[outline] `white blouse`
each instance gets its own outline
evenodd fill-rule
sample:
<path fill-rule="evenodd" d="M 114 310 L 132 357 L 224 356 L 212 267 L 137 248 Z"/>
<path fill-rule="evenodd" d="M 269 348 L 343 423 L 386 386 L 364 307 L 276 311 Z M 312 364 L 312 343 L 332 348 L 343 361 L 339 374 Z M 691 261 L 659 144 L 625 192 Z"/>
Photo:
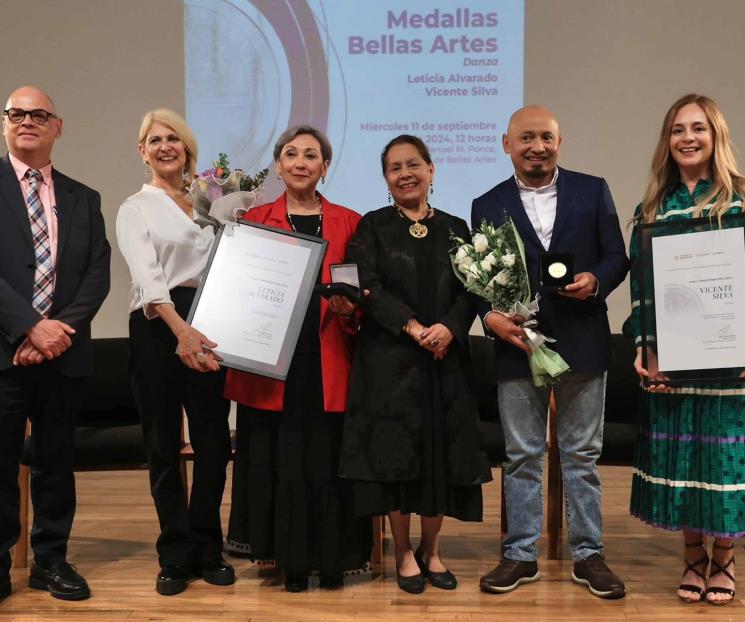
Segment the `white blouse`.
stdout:
<path fill-rule="evenodd" d="M 200 227 L 161 189 L 145 184 L 140 191 L 126 199 L 118 211 L 116 223 L 116 234 L 119 247 L 129 267 L 132 279 L 129 295 L 129 312 L 143 308 L 146 318 L 151 319 L 158 316 L 150 310 L 150 305 L 172 302 L 168 291 L 178 286 L 197 287 L 207 262 L 214 236 L 212 227 Z"/>

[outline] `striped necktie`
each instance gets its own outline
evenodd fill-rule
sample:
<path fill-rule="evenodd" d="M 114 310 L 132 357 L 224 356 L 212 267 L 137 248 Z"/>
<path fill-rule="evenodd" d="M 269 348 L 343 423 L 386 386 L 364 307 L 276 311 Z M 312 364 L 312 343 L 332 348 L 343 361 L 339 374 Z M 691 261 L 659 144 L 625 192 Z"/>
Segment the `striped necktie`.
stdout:
<path fill-rule="evenodd" d="M 39 184 L 43 179 L 41 171 L 33 169 L 29 169 L 26 174 L 29 184 L 29 191 L 26 197 L 26 201 L 34 246 L 36 265 L 32 304 L 35 310 L 45 317 L 52 304 L 52 297 L 54 285 L 54 273 L 51 254 L 51 248 L 47 222 L 39 191 Z"/>

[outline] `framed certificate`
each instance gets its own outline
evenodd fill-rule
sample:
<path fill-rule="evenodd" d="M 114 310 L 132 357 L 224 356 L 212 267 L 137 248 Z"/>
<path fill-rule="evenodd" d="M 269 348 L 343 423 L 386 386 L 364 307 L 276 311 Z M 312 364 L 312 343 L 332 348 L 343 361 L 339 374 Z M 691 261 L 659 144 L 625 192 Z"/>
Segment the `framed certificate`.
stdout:
<path fill-rule="evenodd" d="M 206 269 L 187 319 L 189 323 L 218 345 L 214 350 L 223 360 L 224 366 L 281 380 L 286 379 L 297 341 L 327 245 L 323 239 L 247 222 L 226 224 L 219 229 L 211 251 Z"/>
<path fill-rule="evenodd" d="M 745 372 L 745 215 L 724 216 L 721 222 L 707 218 L 647 224 L 639 226 L 639 254 L 640 314 L 643 366 L 651 371 L 657 368 L 662 376 L 646 384 L 664 383 L 671 386 L 720 381 L 742 381 L 741 375 Z"/>

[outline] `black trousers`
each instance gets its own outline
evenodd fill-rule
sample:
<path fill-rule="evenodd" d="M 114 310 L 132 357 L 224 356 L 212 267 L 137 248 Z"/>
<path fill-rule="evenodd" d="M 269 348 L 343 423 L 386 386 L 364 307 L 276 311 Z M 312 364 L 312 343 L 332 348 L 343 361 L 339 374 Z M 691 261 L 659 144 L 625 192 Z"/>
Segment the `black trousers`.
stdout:
<path fill-rule="evenodd" d="M 47 566 L 65 560 L 76 504 L 74 470 L 74 434 L 77 416 L 81 405 L 81 379 L 61 376 L 53 367 L 46 363 L 25 367 L 13 367 L 0 373 L 0 576 L 7 575 L 11 565 L 10 549 L 18 540 L 20 533 L 20 492 L 18 486 L 19 462 L 23 447 L 26 419 L 31 420 L 34 446 L 31 470 L 31 498 L 34 510 L 31 543 L 36 561 Z"/>
<path fill-rule="evenodd" d="M 148 456 L 151 490 L 159 520 L 161 532 L 156 545 L 161 565 L 188 564 L 212 560 L 220 556 L 222 549 L 222 535 L 220 511 L 230 450 L 228 419 L 230 402 L 223 398 L 225 371 L 200 373 L 186 368 L 176 354 L 177 340 L 162 319 L 148 320 L 139 309 L 130 315 L 130 365 L 133 391 L 138 406 Z M 180 435 L 182 422 L 181 405 L 186 411 L 191 442 L 194 450 L 193 482 L 189 501 L 185 498 L 180 470 Z M 183 318 L 187 315 L 195 290 L 188 288 L 176 288 L 170 292 L 177 311 Z"/>

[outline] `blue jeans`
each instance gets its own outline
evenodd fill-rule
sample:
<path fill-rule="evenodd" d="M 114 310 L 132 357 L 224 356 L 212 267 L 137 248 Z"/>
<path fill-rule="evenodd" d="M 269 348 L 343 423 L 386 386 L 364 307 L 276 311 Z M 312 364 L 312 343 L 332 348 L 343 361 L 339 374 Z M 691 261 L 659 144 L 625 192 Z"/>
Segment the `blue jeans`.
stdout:
<path fill-rule="evenodd" d="M 579 561 L 604 550 L 600 541 L 602 527 L 601 504 L 601 484 L 596 464 L 602 449 L 605 390 L 605 374 L 580 374 L 566 373 L 554 387 L 558 419 L 558 442 L 564 491 L 568 540 L 573 561 Z M 505 499 L 507 510 L 507 536 L 504 542 L 504 557 L 521 561 L 534 561 L 537 557 L 536 543 L 542 531 L 543 507 L 542 482 L 543 460 L 547 437 L 547 421 L 550 391 L 548 387 L 534 387 L 530 379 L 502 381 L 498 383 L 499 408 L 505 437 L 508 464 L 505 470 Z"/>

